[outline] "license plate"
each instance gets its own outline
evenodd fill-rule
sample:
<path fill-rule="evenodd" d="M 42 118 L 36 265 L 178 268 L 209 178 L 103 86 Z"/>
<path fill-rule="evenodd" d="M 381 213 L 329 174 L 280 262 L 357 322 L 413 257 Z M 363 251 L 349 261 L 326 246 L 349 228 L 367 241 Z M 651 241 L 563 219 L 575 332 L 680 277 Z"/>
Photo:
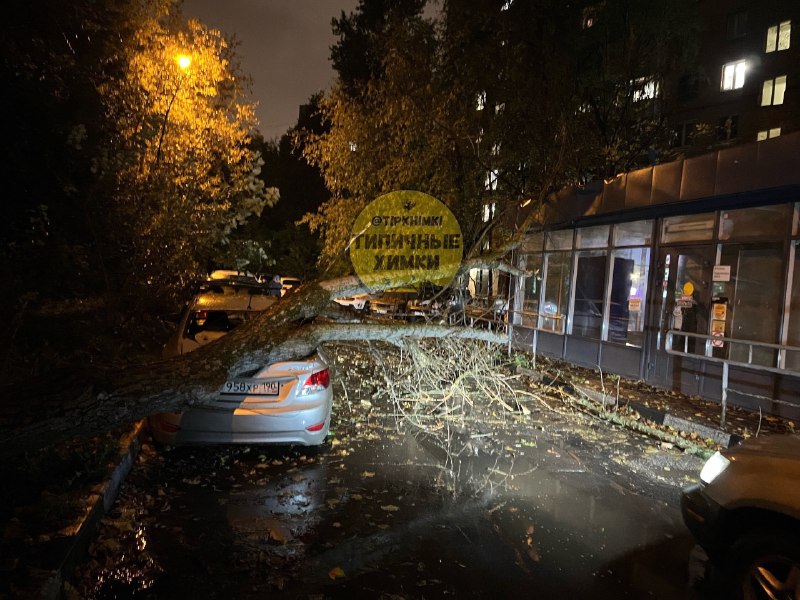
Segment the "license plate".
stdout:
<path fill-rule="evenodd" d="M 244 381 L 232 380 L 224 383 L 221 390 L 221 394 L 254 395 L 263 395 L 274 396 L 279 394 L 280 390 L 280 383 L 277 381 Z"/>

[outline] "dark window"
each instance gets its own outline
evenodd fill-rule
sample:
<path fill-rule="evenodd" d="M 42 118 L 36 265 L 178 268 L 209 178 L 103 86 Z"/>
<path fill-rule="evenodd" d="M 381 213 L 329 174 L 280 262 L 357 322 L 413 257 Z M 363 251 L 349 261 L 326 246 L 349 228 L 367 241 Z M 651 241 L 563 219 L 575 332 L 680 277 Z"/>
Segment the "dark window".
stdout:
<path fill-rule="evenodd" d="M 678 99 L 681 103 L 693 101 L 698 97 L 699 87 L 698 77 L 694 74 L 688 74 L 681 77 L 678 84 Z"/>
<path fill-rule="evenodd" d="M 734 139 L 737 137 L 738 129 L 738 115 L 733 115 L 731 116 L 721 117 L 718 122 L 717 131 L 717 141 L 725 141 Z"/>
<path fill-rule="evenodd" d="M 697 129 L 697 121 L 689 121 L 691 122 L 678 123 L 673 128 L 673 147 L 684 147 L 692 145 Z"/>
<path fill-rule="evenodd" d="M 727 22 L 727 39 L 731 40 L 743 37 L 747 35 L 748 17 L 748 11 L 740 11 L 740 12 L 729 14 Z"/>
<path fill-rule="evenodd" d="M 601 338 L 604 309 L 604 297 L 606 270 L 608 258 L 605 252 L 595 252 L 580 252 L 577 261 L 577 271 L 575 281 L 575 290 L 572 334 L 597 339 Z M 620 318 L 622 314 L 614 316 Z"/>

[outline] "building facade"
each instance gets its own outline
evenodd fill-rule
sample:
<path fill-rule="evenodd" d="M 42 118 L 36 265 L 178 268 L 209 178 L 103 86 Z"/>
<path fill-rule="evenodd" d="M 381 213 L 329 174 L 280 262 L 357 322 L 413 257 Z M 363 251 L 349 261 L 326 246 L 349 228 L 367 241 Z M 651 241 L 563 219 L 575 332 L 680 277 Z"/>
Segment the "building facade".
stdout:
<path fill-rule="evenodd" d="M 541 354 L 643 380 L 657 386 L 714 399 L 721 399 L 723 366 L 727 361 L 730 372 L 726 389 L 729 402 L 785 416 L 800 417 L 800 131 L 631 172 L 591 188 L 566 190 L 553 199 L 544 230 L 529 234 L 515 256 L 516 264 L 531 274 L 512 281 L 513 303 L 512 317 L 514 345 Z"/>
<path fill-rule="evenodd" d="M 679 92 L 679 108 L 672 116 L 675 147 L 689 150 L 762 140 L 800 130 L 800 103 L 796 98 L 800 84 L 800 46 L 797 42 L 800 23 L 800 2 L 789 0 L 767 0 L 759 2 L 744 0 L 700 0 L 697 5 L 701 28 L 698 72 L 686 78 Z"/>

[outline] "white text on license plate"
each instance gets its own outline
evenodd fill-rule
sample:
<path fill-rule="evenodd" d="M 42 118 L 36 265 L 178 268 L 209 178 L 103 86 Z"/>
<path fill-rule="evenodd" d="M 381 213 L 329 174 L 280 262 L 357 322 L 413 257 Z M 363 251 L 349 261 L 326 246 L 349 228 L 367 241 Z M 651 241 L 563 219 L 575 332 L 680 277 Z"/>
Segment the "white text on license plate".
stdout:
<path fill-rule="evenodd" d="M 277 381 L 242 381 L 232 380 L 224 383 L 221 392 L 225 394 L 267 395 L 279 395 L 280 383 Z"/>

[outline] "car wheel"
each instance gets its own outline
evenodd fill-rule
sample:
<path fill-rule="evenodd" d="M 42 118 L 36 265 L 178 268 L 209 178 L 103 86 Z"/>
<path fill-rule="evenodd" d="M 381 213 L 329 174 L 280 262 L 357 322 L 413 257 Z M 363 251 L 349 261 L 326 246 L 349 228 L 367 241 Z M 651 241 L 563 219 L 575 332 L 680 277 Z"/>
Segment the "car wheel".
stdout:
<path fill-rule="evenodd" d="M 728 581 L 731 587 L 729 597 L 744 600 L 778 599 L 787 600 L 800 600 L 800 537 L 772 530 L 759 530 L 748 534 L 736 541 L 731 550 L 730 568 Z"/>

